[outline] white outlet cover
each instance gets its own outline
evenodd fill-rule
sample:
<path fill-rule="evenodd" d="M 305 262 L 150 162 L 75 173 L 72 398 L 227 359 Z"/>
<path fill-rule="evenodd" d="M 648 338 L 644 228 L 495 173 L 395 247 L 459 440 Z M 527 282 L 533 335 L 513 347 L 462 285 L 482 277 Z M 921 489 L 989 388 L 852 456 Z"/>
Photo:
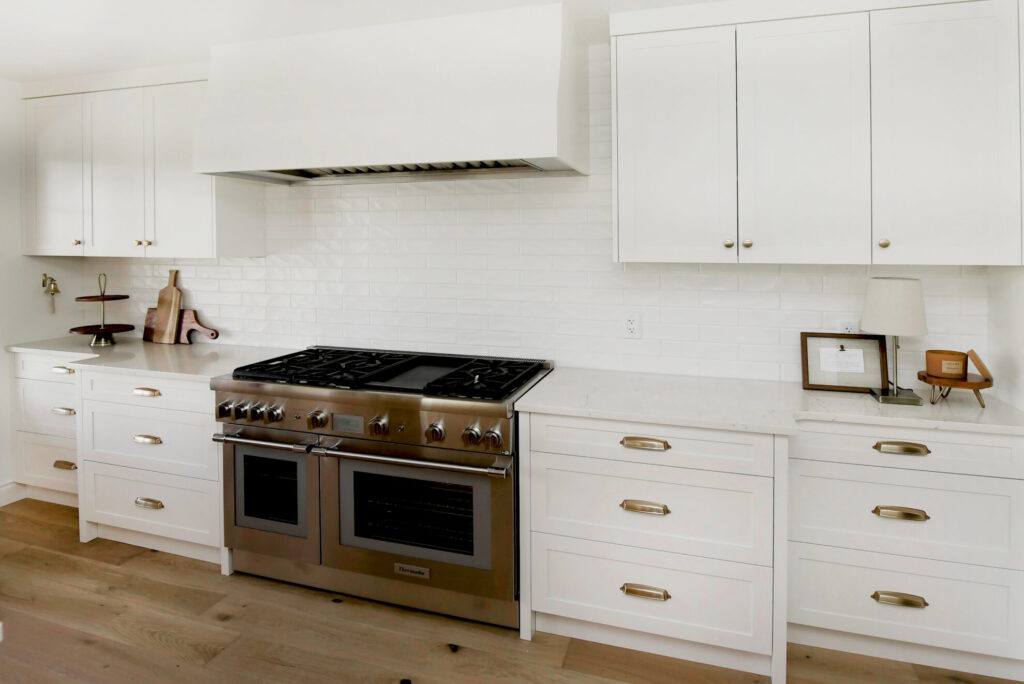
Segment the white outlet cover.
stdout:
<path fill-rule="evenodd" d="M 637 312 L 632 313 L 627 313 L 624 319 L 624 333 L 626 338 L 640 338 L 642 335 L 642 324 L 641 315 Z"/>

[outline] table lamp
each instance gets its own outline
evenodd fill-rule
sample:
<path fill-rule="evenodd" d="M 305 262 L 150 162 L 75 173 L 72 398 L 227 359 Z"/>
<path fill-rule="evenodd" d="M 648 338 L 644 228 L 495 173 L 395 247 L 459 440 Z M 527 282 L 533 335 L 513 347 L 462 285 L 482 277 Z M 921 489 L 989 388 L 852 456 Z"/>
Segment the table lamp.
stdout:
<path fill-rule="evenodd" d="M 899 336 L 927 334 L 923 294 L 920 280 L 915 279 L 891 277 L 873 277 L 869 280 L 862 313 L 861 328 L 865 333 L 890 335 L 894 337 L 892 388 L 884 387 L 872 393 L 880 403 L 922 405 L 924 400 L 912 390 L 898 388 L 898 362 Z"/>

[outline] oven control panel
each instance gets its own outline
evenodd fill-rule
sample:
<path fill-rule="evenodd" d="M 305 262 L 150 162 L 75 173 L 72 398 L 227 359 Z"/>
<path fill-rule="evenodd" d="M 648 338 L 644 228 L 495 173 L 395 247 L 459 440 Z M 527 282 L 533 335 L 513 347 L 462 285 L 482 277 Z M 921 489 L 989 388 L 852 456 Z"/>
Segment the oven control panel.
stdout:
<path fill-rule="evenodd" d="M 510 420 L 506 418 L 484 417 L 467 414 L 389 408 L 367 412 L 366 407 L 319 403 L 314 400 L 292 399 L 277 401 L 258 396 L 217 391 L 216 418 L 220 422 L 252 426 L 271 427 L 343 437 L 354 437 L 407 444 L 469 450 L 490 453 L 511 453 L 514 447 Z"/>

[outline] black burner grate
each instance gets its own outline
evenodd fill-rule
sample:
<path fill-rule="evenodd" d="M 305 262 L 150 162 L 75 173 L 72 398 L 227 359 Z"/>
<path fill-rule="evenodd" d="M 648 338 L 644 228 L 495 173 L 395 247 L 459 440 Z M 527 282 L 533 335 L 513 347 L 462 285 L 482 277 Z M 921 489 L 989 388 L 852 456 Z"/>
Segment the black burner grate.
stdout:
<path fill-rule="evenodd" d="M 233 373 L 234 379 L 293 384 L 301 384 L 348 389 L 361 386 L 369 379 L 414 358 L 411 354 L 396 352 L 342 349 L 338 348 L 314 347 L 303 351 L 237 368 Z"/>
<path fill-rule="evenodd" d="M 536 361 L 501 359 L 473 359 L 464 365 L 428 384 L 423 388 L 423 393 L 427 395 L 461 398 L 493 400 L 502 399 L 510 395 L 541 369 L 542 364 Z"/>

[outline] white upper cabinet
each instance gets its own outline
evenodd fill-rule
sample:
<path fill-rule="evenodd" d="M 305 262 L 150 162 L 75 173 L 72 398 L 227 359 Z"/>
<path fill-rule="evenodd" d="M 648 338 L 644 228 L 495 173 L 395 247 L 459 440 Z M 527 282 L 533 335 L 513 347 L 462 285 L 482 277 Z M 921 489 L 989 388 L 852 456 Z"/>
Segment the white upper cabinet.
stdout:
<path fill-rule="evenodd" d="M 85 176 L 83 162 L 83 107 L 81 94 L 29 100 L 26 105 L 26 133 L 22 250 L 28 254 L 51 255 L 83 255 Z"/>
<path fill-rule="evenodd" d="M 671 262 L 736 262 L 736 147 L 735 30 L 732 26 L 624 36 L 616 40 L 613 70 L 614 101 L 613 112 L 617 260 L 622 261 Z"/>
<path fill-rule="evenodd" d="M 737 77 L 738 183 L 740 263 L 784 263 L 861 264 L 870 262 L 871 215 L 870 124 L 870 70 L 868 14 L 861 13 L 739 25 L 737 29 Z"/>
<path fill-rule="evenodd" d="M 146 174 L 144 118 L 145 90 L 136 88 L 85 94 L 86 165 L 91 169 L 91 217 L 87 206 L 85 256 L 138 256 L 142 254 L 142 240 L 144 232 Z"/>
<path fill-rule="evenodd" d="M 1020 129 L 1017 8 L 1015 0 L 986 0 L 973 2 L 872 12 L 871 17 L 873 139 L 874 264 L 1021 264 L 1021 210 Z"/>

